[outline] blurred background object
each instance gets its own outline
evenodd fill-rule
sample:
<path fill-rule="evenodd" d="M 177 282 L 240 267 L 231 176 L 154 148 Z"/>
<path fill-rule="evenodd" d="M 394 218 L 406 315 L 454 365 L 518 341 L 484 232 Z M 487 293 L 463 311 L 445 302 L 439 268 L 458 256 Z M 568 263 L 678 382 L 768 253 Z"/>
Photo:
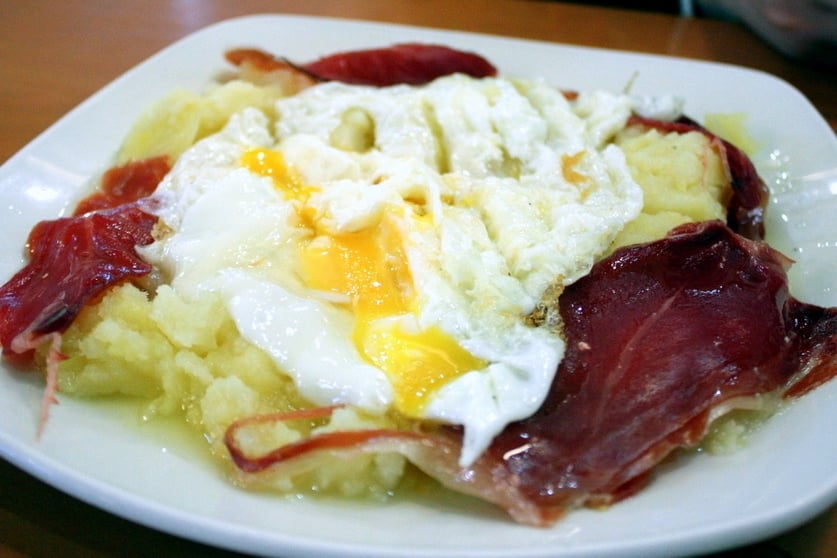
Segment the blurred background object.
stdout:
<path fill-rule="evenodd" d="M 674 14 L 690 17 L 703 17 L 736 22 L 745 26 L 786 56 L 815 65 L 837 68 L 837 0 L 575 0 L 580 4 Z"/>
<path fill-rule="evenodd" d="M 695 0 L 694 5 L 695 14 L 738 21 L 747 26 L 785 55 L 814 63 L 837 67 L 837 0 Z"/>

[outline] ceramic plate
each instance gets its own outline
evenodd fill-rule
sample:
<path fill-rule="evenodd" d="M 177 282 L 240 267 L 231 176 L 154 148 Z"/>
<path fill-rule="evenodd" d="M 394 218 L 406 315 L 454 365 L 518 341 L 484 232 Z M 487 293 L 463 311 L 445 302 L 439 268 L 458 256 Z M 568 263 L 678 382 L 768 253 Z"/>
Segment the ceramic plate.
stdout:
<path fill-rule="evenodd" d="M 250 553 L 284 556 L 349 557 L 578 557 L 673 556 L 712 551 L 762 538 L 807 520 L 837 500 L 837 381 L 827 385 L 789 407 L 752 436 L 747 447 L 730 456 L 692 455 L 667 466 L 648 489 L 606 511 L 580 510 L 548 530 L 514 525 L 500 511 L 463 497 L 439 494 L 378 504 L 271 497 L 236 490 L 197 448 L 167 428 L 141 426 L 133 415 L 103 404 L 62 397 L 40 441 L 35 435 L 42 386 L 37 376 L 4 369 L 0 371 L 0 456 L 39 478 L 80 499 L 137 522 L 198 541 Z M 682 95 L 687 113 L 699 120 L 708 112 L 747 112 L 750 132 L 761 142 L 755 161 L 774 191 L 769 212 L 772 243 L 798 261 L 791 274 L 793 291 L 805 301 L 837 306 L 837 289 L 831 288 L 837 250 L 837 140 L 823 119 L 797 90 L 769 75 L 741 68 L 685 60 L 419 28 L 305 17 L 253 16 L 213 25 L 167 48 L 87 100 L 0 167 L 0 281 L 6 281 L 22 264 L 22 246 L 33 223 L 60 215 L 109 162 L 130 125 L 146 106 L 175 87 L 199 89 L 225 68 L 222 53 L 232 47 L 255 46 L 302 61 L 335 51 L 410 41 L 436 42 L 483 53 L 506 75 L 542 76 L 561 88 L 623 90 L 629 82 L 634 93 Z"/>

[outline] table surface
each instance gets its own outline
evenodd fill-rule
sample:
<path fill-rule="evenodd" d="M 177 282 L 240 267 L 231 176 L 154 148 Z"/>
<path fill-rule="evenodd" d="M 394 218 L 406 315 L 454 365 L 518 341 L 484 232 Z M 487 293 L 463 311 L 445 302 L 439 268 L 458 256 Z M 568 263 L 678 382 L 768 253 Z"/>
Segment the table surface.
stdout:
<path fill-rule="evenodd" d="M 837 129 L 837 90 L 835 74 L 785 58 L 744 27 L 729 22 L 559 3 L 516 0 L 284 0 L 159 0 L 136 2 L 73 0 L 1 0 L 0 5 L 0 115 L 0 164 L 78 103 L 127 70 L 165 46 L 209 24 L 232 17 L 258 13 L 292 13 L 373 20 L 512 36 L 580 45 L 654 53 L 747 66 L 774 74 L 795 86 L 818 108 L 833 129 Z M 144 528 L 84 504 L 57 491 L 0 460 L 0 557 L 47 556 L 122 556 L 126 555 L 228 556 L 232 554 Z M 791 556 L 797 558 L 824 558 L 837 556 L 837 506 L 795 530 L 726 556 Z"/>

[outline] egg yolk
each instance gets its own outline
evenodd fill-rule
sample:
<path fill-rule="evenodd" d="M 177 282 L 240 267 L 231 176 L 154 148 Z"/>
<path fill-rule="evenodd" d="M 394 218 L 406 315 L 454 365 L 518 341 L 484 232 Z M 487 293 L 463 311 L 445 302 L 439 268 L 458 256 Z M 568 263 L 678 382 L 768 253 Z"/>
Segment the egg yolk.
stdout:
<path fill-rule="evenodd" d="M 312 289 L 346 295 L 356 316 L 363 321 L 410 312 L 409 301 L 412 297 L 412 279 L 398 231 L 387 218 L 376 225 L 351 234 L 333 235 L 322 235 L 301 248 L 302 273 L 306 283 Z"/>
<path fill-rule="evenodd" d="M 259 175 L 272 178 L 275 187 L 284 194 L 286 198 L 300 203 L 294 207 L 304 226 L 314 227 L 312 210 L 305 205 L 310 195 L 319 189 L 305 184 L 301 177 L 288 166 L 280 152 L 273 150 L 261 148 L 253 148 L 244 152 L 240 159 L 241 165 L 249 171 Z"/>
<path fill-rule="evenodd" d="M 300 176 L 289 168 L 280 152 L 274 150 L 258 148 L 252 148 L 242 154 L 240 162 L 244 168 L 256 174 L 272 178 L 275 186 L 289 198 L 305 202 L 315 189 L 305 185 Z"/>
<path fill-rule="evenodd" d="M 355 333 L 355 340 L 363 349 L 364 354 L 372 363 L 386 372 L 393 383 L 395 394 L 395 406 L 406 416 L 420 418 L 433 393 L 448 382 L 469 371 L 483 369 L 487 364 L 464 349 L 450 336 L 438 327 L 434 326 L 419 332 L 408 331 L 398 323 L 362 322 Z"/>
<path fill-rule="evenodd" d="M 301 275 L 308 288 L 344 296 L 356 319 L 353 341 L 361 355 L 387 374 L 394 388 L 396 409 L 409 417 L 420 418 L 433 393 L 446 383 L 469 371 L 485 368 L 487 364 L 461 347 L 455 339 L 436 326 L 420 331 L 407 330 L 397 318 L 418 312 L 412 277 L 404 247 L 404 241 L 394 217 L 388 215 L 375 225 L 353 233 L 334 235 L 320 235 L 300 247 Z M 307 199 L 317 189 L 306 185 L 286 163 L 280 152 L 264 149 L 251 149 L 242 156 L 241 164 L 255 174 L 271 177 L 276 185 L 288 198 L 302 202 L 304 216 L 314 214 L 304 210 Z M 316 223 L 310 222 L 312 229 L 316 230 Z M 419 227 L 418 218 L 413 218 Z"/>

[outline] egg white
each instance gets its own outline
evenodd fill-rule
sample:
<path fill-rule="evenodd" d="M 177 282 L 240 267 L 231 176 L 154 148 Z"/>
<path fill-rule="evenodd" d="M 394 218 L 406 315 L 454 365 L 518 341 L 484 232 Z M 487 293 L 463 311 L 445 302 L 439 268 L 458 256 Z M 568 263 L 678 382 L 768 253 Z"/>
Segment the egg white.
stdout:
<path fill-rule="evenodd" d="M 323 238 L 367 230 L 385 221 L 398 235 L 412 282 L 409 313 L 386 317 L 418 332 L 437 327 L 484 365 L 432 388 L 420 417 L 465 427 L 461 464 L 472 463 L 508 423 L 529 416 L 542 404 L 565 348 L 558 328 L 525 325 L 524 321 L 550 286 L 568 284 L 586 274 L 622 227 L 641 211 L 642 192 L 630 177 L 620 150 L 605 143 L 608 137 L 623 126 L 632 108 L 628 97 L 597 93 L 570 104 L 559 92 L 543 83 L 450 76 L 421 87 L 374 88 L 327 83 L 280 101 L 275 131 L 262 113 L 250 108 L 233 117 L 222 131 L 196 144 L 180 158 L 155 195 L 159 216 L 171 231 L 143 251 L 145 257 L 162 270 L 182 297 L 199 297 L 207 288 L 221 293 L 243 337 L 265 350 L 296 383 L 300 393 L 316 405 L 349 404 L 377 414 L 388 411 L 397 399 L 392 377 L 366 359 L 351 338 L 357 320 L 339 293 L 325 292 L 307 285 L 297 247 L 313 234 L 303 221 L 309 218 Z M 276 149 L 304 183 L 313 187 L 303 203 L 280 192 L 272 179 L 242 167 L 241 157 L 252 148 Z M 361 152 L 341 150 L 330 142 L 348 110 L 364 110 L 374 125 L 374 145 Z"/>

